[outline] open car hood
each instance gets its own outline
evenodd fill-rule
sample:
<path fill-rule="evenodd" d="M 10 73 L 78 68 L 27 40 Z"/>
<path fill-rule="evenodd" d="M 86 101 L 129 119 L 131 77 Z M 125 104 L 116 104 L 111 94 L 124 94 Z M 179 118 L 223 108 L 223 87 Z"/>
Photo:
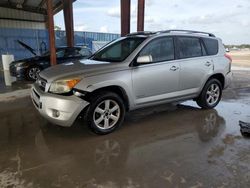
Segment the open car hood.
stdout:
<path fill-rule="evenodd" d="M 35 56 L 37 56 L 37 55 L 34 49 L 30 47 L 30 46 L 19 40 L 16 41 L 23 47 L 29 51 Z"/>

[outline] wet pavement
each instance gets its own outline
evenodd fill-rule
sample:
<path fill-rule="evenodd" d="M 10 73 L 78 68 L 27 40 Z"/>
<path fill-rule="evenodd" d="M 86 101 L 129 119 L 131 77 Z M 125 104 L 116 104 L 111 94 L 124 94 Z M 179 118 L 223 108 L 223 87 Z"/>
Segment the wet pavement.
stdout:
<path fill-rule="evenodd" d="M 3 71 L 0 65 L 0 94 L 8 92 L 11 92 L 19 90 L 27 89 L 31 87 L 32 83 L 33 82 L 28 81 L 24 81 L 16 80 L 16 78 L 10 76 L 10 75 L 9 71 Z"/>
<path fill-rule="evenodd" d="M 200 110 L 192 100 L 176 105 L 163 105 L 156 107 L 138 110 L 127 115 L 123 126 L 114 133 L 103 136 L 98 136 L 90 132 L 80 119 L 70 128 L 62 128 L 48 123 L 37 113 L 28 97 L 0 103 L 0 187 L 86 187 L 111 188 L 126 187 L 131 188 L 144 187 L 148 188 L 161 187 L 189 187 L 193 188 L 206 187 L 250 187 L 250 139 L 241 135 L 239 121 L 250 122 L 250 71 L 239 71 L 235 73 L 233 86 L 225 91 L 221 103 L 213 110 Z"/>

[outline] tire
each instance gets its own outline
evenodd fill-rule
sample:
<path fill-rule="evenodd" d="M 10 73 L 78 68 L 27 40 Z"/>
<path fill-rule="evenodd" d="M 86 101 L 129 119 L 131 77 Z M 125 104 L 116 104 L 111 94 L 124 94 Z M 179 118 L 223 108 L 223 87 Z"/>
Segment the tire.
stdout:
<path fill-rule="evenodd" d="M 222 93 L 222 86 L 219 80 L 215 79 L 209 79 L 203 88 L 203 89 L 201 93 L 197 99 L 196 101 L 199 106 L 204 109 L 211 109 L 215 107 L 220 102 Z"/>
<path fill-rule="evenodd" d="M 125 110 L 124 101 L 115 93 L 107 91 L 103 91 L 102 93 L 98 93 L 90 99 L 90 104 L 88 108 L 85 113 L 85 120 L 86 120 L 89 127 L 94 133 L 102 135 L 111 133 L 112 132 L 116 129 L 123 123 L 125 114 Z"/>
<path fill-rule="evenodd" d="M 38 66 L 32 66 L 28 68 L 26 74 L 26 78 L 31 81 L 36 81 L 37 77 L 37 75 L 42 69 Z"/>

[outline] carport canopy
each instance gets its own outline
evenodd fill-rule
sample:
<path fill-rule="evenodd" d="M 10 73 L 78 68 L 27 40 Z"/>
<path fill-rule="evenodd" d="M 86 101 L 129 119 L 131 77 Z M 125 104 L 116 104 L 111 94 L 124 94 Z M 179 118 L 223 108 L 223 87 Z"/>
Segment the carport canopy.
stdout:
<path fill-rule="evenodd" d="M 66 30 L 67 44 L 70 47 L 74 45 L 73 10 L 73 3 L 77 0 L 0 0 L 0 7 L 8 9 L 7 14 L 0 14 L 0 20 L 6 20 L 25 21 L 42 22 L 46 23 L 49 33 L 49 38 L 51 57 L 50 56 L 51 65 L 55 65 L 56 63 L 55 35 L 54 29 L 54 25 L 53 16 L 60 11 L 63 10 L 64 14 L 65 30 Z M 131 0 L 120 0 L 121 6 L 120 4 L 121 10 L 121 35 L 123 36 L 130 33 L 130 22 L 131 12 L 130 8 Z M 145 0 L 138 0 L 138 14 L 137 31 L 144 31 L 144 18 Z M 19 11 L 23 11 L 27 14 L 17 14 L 19 13 L 12 14 L 9 12 L 16 12 Z M 31 12 L 33 14 L 31 17 Z"/>
<path fill-rule="evenodd" d="M 47 10 L 46 1 L 48 0 L 1 0 L 0 3 L 0 7 L 8 8 L 11 9 L 22 10 L 28 12 L 36 13 L 44 15 L 47 15 Z M 52 2 L 53 8 L 53 13 L 55 14 L 61 10 L 63 9 L 63 2 L 60 0 L 49 0 Z"/>
<path fill-rule="evenodd" d="M 73 46 L 74 44 L 73 16 L 72 3 L 77 0 L 0 0 L 0 7 L 7 8 L 7 14 L 0 14 L 0 20 L 28 21 L 33 22 L 41 22 L 45 23 L 48 29 L 49 33 L 49 38 L 51 57 L 51 64 L 54 65 L 56 64 L 55 35 L 54 30 L 54 25 L 53 16 L 57 13 L 62 10 L 64 11 L 64 17 L 65 25 L 67 40 L 67 46 Z M 26 12 L 22 14 L 19 14 L 20 11 Z"/>

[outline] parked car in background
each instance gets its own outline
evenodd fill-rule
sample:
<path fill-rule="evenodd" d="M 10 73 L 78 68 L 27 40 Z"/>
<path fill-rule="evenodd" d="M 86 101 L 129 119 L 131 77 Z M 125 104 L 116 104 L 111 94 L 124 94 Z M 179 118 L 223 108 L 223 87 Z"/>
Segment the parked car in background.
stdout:
<path fill-rule="evenodd" d="M 31 52 L 34 56 L 34 57 L 29 58 L 16 61 L 12 62 L 10 65 L 10 72 L 11 76 L 17 77 L 17 79 L 24 79 L 33 81 L 37 79 L 37 74 L 42 70 L 47 68 L 50 67 L 50 53 L 49 51 L 39 56 L 37 56 L 37 55 L 32 48 L 24 44 L 21 45 Z M 56 50 L 57 64 L 65 63 L 65 62 L 83 59 L 90 57 L 92 54 L 90 49 L 86 47 L 57 47 Z"/>
<path fill-rule="evenodd" d="M 102 134 L 106 134 L 112 132 L 122 124 L 126 112 L 139 108 L 173 102 L 194 99 L 202 109 L 210 109 L 215 107 L 220 101 L 222 94 L 222 90 L 230 84 L 232 78 L 231 65 L 232 59 L 227 55 L 221 39 L 217 38 L 213 34 L 195 31 L 172 30 L 153 32 L 140 32 L 128 35 L 110 43 L 94 54 L 90 59 L 72 62 L 49 68 L 39 73 L 38 80 L 33 86 L 31 93 L 32 100 L 35 106 L 41 115 L 53 123 L 63 126 L 71 126 L 79 114 L 83 114 L 88 125 L 95 133 Z"/>

